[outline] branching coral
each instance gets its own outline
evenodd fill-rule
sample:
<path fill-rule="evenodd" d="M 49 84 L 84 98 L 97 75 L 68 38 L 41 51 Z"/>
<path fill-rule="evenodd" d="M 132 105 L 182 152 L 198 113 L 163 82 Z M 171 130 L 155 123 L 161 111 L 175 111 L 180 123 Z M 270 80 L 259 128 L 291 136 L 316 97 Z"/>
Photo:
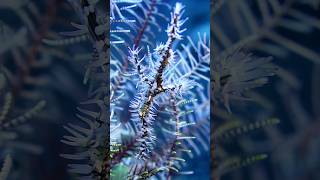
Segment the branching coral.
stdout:
<path fill-rule="evenodd" d="M 177 3 L 171 16 L 171 21 L 166 31 L 168 38 L 166 43 L 158 45 L 151 54 L 148 50 L 146 55 L 140 58 L 140 48 L 135 46 L 129 49 L 129 60 L 134 68 L 132 72 L 128 72 L 126 76 L 137 77 L 137 84 L 136 82 L 137 93 L 130 105 L 131 110 L 132 122 L 137 126 L 136 139 L 130 146 L 134 156 L 129 154 L 123 159 L 127 159 L 129 163 L 121 162 L 131 166 L 129 173 L 131 178 L 140 178 L 142 179 L 156 175 L 161 178 L 166 178 L 170 179 L 174 174 L 188 174 L 193 172 L 184 171 L 180 171 L 181 163 L 185 164 L 185 159 L 178 156 L 183 152 L 190 153 L 189 147 L 185 145 L 196 137 L 184 134 L 184 128 L 189 129 L 190 125 L 194 125 L 196 121 L 192 116 L 187 115 L 193 112 L 187 109 L 193 106 L 187 106 L 181 109 L 181 105 L 192 104 L 197 104 L 195 99 L 187 100 L 184 98 L 195 98 L 192 89 L 195 86 L 199 85 L 195 80 L 200 80 L 203 78 L 193 79 L 192 75 L 200 69 L 204 72 L 208 72 L 209 67 L 199 67 L 203 63 L 209 63 L 209 53 L 208 44 L 200 40 L 196 47 L 191 40 L 189 46 L 182 46 L 183 50 L 176 50 L 172 47 L 176 40 L 182 40 L 182 33 L 187 29 L 180 29 L 186 20 L 181 18 L 183 8 L 182 4 Z M 159 114 L 159 110 L 164 106 L 166 113 L 171 112 L 167 115 L 172 116 L 165 127 L 163 123 L 156 123 L 162 118 Z M 165 142 L 157 137 L 159 133 L 166 137 Z M 154 132 L 154 126 L 160 126 L 161 132 Z M 187 60 L 193 61 L 191 67 Z M 124 153 L 122 148 L 118 152 Z M 196 57 L 192 56 L 196 53 Z M 168 140 L 169 136 L 172 140 Z M 115 155 L 120 154 L 116 152 Z M 205 84 L 203 85 L 209 87 Z"/>
<path fill-rule="evenodd" d="M 180 28 L 186 20 L 181 20 L 182 5 L 178 3 L 175 8 L 172 18 L 171 23 L 167 29 L 168 39 L 166 44 L 158 46 L 155 50 L 154 55 L 160 58 L 153 60 L 151 56 L 149 61 L 153 61 L 154 65 L 147 65 L 152 68 L 148 69 L 141 65 L 142 59 L 138 58 L 139 49 L 135 49 L 130 52 L 131 57 L 129 59 L 134 65 L 140 78 L 138 84 L 142 84 L 138 86 L 140 90 L 135 98 L 135 100 L 131 103 L 131 107 L 135 114 L 131 115 L 134 117 L 133 121 L 137 121 L 137 120 L 141 122 L 141 134 L 139 135 L 140 139 L 138 141 L 142 143 L 139 147 L 139 151 L 137 155 L 140 158 L 147 158 L 152 148 L 152 145 L 156 137 L 153 134 L 153 130 L 151 127 L 153 123 L 155 115 L 156 107 L 160 102 L 157 100 L 159 97 L 166 98 L 161 95 L 168 93 L 170 91 L 174 93 L 181 92 L 188 90 L 188 88 L 192 87 L 192 82 L 188 81 L 184 79 L 180 79 L 176 81 L 175 85 L 167 86 L 165 82 L 164 84 L 163 73 L 172 62 L 174 58 L 174 52 L 172 48 L 173 42 L 177 39 L 181 39 L 181 32 Z M 148 74 L 144 76 L 144 72 L 148 72 Z"/>
<path fill-rule="evenodd" d="M 207 151 L 208 149 L 208 136 L 203 137 L 199 130 L 204 130 L 208 135 L 209 93 L 209 44 L 205 35 L 202 39 L 200 35 L 197 44 L 187 36 L 188 42 L 176 47 L 183 38 L 182 33 L 187 29 L 181 29 L 187 19 L 183 19 L 184 7 L 180 2 L 176 4 L 170 19 L 161 11 L 168 8 L 168 4 L 159 0 L 131 1 L 133 0 L 111 1 L 109 5 L 111 10 L 109 19 L 104 7 L 108 6 L 102 2 L 85 0 L 80 2 L 70 1 L 73 6 L 80 14 L 82 24 L 73 24 L 77 29 L 72 32 L 62 34 L 74 36 L 70 39 L 54 40 L 45 39 L 44 42 L 50 45 L 66 45 L 73 44 L 81 40 L 90 39 L 93 46 L 93 58 L 88 64 L 84 80 L 89 86 L 88 100 L 79 107 L 77 116 L 82 122 L 75 124 L 69 124 L 64 128 L 71 134 L 64 136 L 63 143 L 80 148 L 78 153 L 72 154 L 62 154 L 62 156 L 78 162 L 70 165 L 70 172 L 81 174 L 81 178 L 102 179 L 121 177 L 128 179 L 147 179 L 157 177 L 168 179 L 179 174 L 190 174 L 192 171 L 181 171 L 182 167 L 186 165 L 183 153 L 184 151 L 191 159 L 193 154 L 190 150 L 195 150 L 196 154 L 200 155 L 200 148 L 195 146 L 193 141 L 196 135 Z M 167 43 L 155 46 L 155 30 L 161 29 L 159 18 L 166 21 L 171 20 L 167 29 Z M 203 121 L 197 125 L 198 118 Z M 108 61 L 108 54 L 110 50 L 110 61 Z M 151 54 L 150 47 L 154 49 Z M 110 38 L 108 35 L 110 26 Z"/>

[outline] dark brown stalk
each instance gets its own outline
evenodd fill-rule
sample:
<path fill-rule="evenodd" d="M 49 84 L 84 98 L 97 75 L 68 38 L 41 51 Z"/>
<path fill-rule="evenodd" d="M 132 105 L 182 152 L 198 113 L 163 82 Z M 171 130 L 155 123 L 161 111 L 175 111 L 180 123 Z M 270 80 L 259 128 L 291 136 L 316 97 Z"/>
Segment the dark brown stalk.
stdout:
<path fill-rule="evenodd" d="M 134 42 L 134 47 L 139 47 L 140 42 L 146 29 L 147 28 L 152 14 L 155 9 L 156 4 L 157 0 L 152 0 L 150 7 L 150 8 L 147 13 L 147 15 L 141 28 L 138 33 L 138 34 L 135 39 Z"/>
<path fill-rule="evenodd" d="M 42 16 L 39 22 L 40 27 L 38 32 L 33 35 L 33 39 L 31 47 L 27 53 L 26 64 L 26 66 L 22 67 L 19 68 L 17 74 L 18 74 L 18 78 L 17 78 L 15 83 L 13 83 L 13 95 L 17 97 L 20 93 L 23 85 L 26 80 L 30 75 L 30 68 L 32 64 L 36 63 L 36 58 L 37 54 L 40 50 L 40 48 L 42 44 L 42 40 L 47 34 L 50 28 L 56 17 L 56 12 L 63 0 L 52 0 L 48 2 L 46 10 L 46 14 Z"/>
<path fill-rule="evenodd" d="M 167 165 L 168 167 L 167 180 L 171 180 L 172 173 L 173 173 L 171 169 L 169 168 L 173 165 L 171 161 L 170 162 L 170 157 L 176 153 L 176 149 L 177 137 L 178 137 L 180 133 L 179 126 L 179 121 L 178 114 L 179 114 L 176 103 L 176 99 L 173 94 L 172 92 L 171 95 L 171 100 L 173 111 L 173 116 L 175 120 L 175 129 L 176 135 L 172 143 L 170 148 L 168 157 L 167 162 L 168 162 Z"/>

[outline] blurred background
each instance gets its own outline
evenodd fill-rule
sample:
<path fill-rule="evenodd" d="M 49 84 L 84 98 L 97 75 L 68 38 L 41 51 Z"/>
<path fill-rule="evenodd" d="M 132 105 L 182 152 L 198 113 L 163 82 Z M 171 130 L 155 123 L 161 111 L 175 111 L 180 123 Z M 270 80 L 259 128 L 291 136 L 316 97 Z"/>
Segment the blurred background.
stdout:
<path fill-rule="evenodd" d="M 55 38 L 59 37 L 59 32 L 71 30 L 70 21 L 79 22 L 79 19 L 71 6 L 65 0 L 31 1 L 18 0 L 16 1 L 5 0 L 0 2 L 0 50 L 1 72 L 3 76 L 3 82 L 1 92 L 1 110 L 5 109 L 6 105 L 5 95 L 9 92 L 12 96 L 10 103 L 10 108 L 3 122 L 9 122 L 13 119 L 23 115 L 26 121 L 13 128 L 4 129 L 0 136 L 0 140 L 4 139 L 0 144 L 0 151 L 1 165 L 7 153 L 11 154 L 12 160 L 12 169 L 9 174 L 9 179 L 24 179 L 28 180 L 45 179 L 70 179 L 67 170 L 67 161 L 59 155 L 67 151 L 69 147 L 62 144 L 60 141 L 65 133 L 63 126 L 76 120 L 75 113 L 77 105 L 86 98 L 87 87 L 83 85 L 83 75 L 87 59 L 91 57 L 90 52 L 91 48 L 90 43 L 84 42 L 74 46 L 70 46 L 54 47 L 46 45 L 41 40 L 45 38 Z M 45 102 L 45 106 L 36 112 L 27 115 L 39 102 Z M 13 134 L 16 136 L 8 139 L 7 136 Z"/>
<path fill-rule="evenodd" d="M 214 42 L 213 48 L 217 55 L 235 48 L 241 48 L 247 53 L 260 57 L 271 57 L 273 64 L 277 66 L 274 76 L 270 77 L 266 85 L 246 92 L 246 97 L 250 97 L 250 101 L 237 101 L 231 104 L 232 117 L 224 118 L 222 125 L 233 119 L 246 124 L 254 123 L 261 120 L 273 118 L 279 119 L 279 124 L 268 127 L 258 128 L 248 133 L 244 133 L 220 145 L 230 157 L 234 156 L 245 158 L 235 169 L 230 168 L 220 179 L 227 179 L 282 180 L 286 179 L 295 180 L 316 180 L 320 178 L 320 173 L 319 108 L 319 64 L 320 60 L 319 45 L 319 0 L 306 1 L 288 0 L 250 0 L 228 1 L 217 0 L 212 3 L 211 15 L 213 22 L 211 36 Z M 265 160 L 246 160 L 246 158 L 256 154 L 264 154 L 268 156 Z"/>

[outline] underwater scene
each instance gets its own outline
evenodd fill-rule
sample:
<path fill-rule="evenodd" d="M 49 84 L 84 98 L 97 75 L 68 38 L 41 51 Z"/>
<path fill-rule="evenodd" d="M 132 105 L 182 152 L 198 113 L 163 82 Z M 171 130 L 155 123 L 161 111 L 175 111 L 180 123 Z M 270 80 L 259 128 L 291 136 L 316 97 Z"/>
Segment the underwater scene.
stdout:
<path fill-rule="evenodd" d="M 320 65 L 320 0 L 101 0 L 0 0 L 0 180 L 210 180 L 320 180 L 320 175 Z"/>
<path fill-rule="evenodd" d="M 126 4 L 114 0 L 110 8 L 110 37 L 111 69 L 110 74 L 111 116 L 110 133 L 111 179 L 209 179 L 210 155 L 210 99 L 209 95 L 210 87 L 210 15 L 210 4 L 208 0 L 195 3 L 181 1 L 137 1 Z M 201 11 L 195 11 L 194 6 L 200 7 Z"/>
<path fill-rule="evenodd" d="M 212 85 L 211 102 L 213 127 L 210 132 L 213 136 L 213 165 L 211 170 L 213 179 L 262 180 L 320 180 L 320 168 L 319 119 L 318 115 L 319 107 L 319 62 L 320 58 L 319 47 L 319 10 L 320 0 L 213 0 L 211 8 L 211 63 Z"/>
<path fill-rule="evenodd" d="M 203 1 L 199 3 L 159 0 L 113 0 L 109 2 L 96 0 L 72 0 L 22 1 L 1 1 L 1 36 L 6 44 L 1 45 L 2 65 L 2 93 L 1 136 L 5 141 L 1 150 L 1 160 L 2 164 L 1 179 L 67 179 L 209 179 L 210 171 L 210 101 L 210 74 L 210 1 Z M 194 11 L 196 5 L 202 11 Z"/>

